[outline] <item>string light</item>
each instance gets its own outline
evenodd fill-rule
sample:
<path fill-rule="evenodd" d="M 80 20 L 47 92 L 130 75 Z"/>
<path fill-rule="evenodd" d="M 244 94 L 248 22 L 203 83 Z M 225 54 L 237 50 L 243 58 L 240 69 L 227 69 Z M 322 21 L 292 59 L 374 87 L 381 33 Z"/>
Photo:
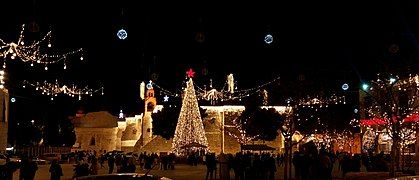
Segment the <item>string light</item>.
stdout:
<path fill-rule="evenodd" d="M 364 107 L 369 119 L 364 119 L 359 122 L 363 125 L 367 125 L 382 124 L 392 123 L 392 119 L 397 122 L 403 123 L 405 122 L 409 123 L 412 121 L 419 121 L 417 118 L 411 118 L 417 113 L 418 109 L 417 104 L 419 104 L 419 100 L 418 96 L 419 92 L 419 88 L 418 75 L 413 76 L 409 74 L 409 77 L 400 80 L 398 76 L 390 78 L 387 80 L 382 80 L 379 75 L 376 81 L 371 81 L 371 86 L 374 86 L 373 90 L 369 91 L 364 91 L 367 95 L 367 97 L 371 97 L 372 102 L 366 102 L 367 107 Z M 390 118 L 390 114 L 394 115 L 396 114 L 398 115 Z M 406 99 L 406 102 L 402 101 Z M 389 98 L 387 97 L 392 96 Z"/>
<path fill-rule="evenodd" d="M 335 95 L 333 95 L 329 97 L 322 97 L 324 98 L 318 97 L 312 97 L 308 96 L 305 98 L 300 99 L 298 103 L 299 106 L 304 106 L 315 107 L 313 106 L 327 107 L 328 104 L 346 104 L 346 101 L 345 96 L 338 96 L 334 94 Z"/>
<path fill-rule="evenodd" d="M 57 96 L 59 94 L 63 94 L 67 95 L 71 97 L 75 97 L 75 95 L 77 95 L 79 100 L 81 100 L 83 96 L 87 95 L 88 96 L 93 96 L 93 94 L 100 92 L 101 92 L 103 96 L 103 87 L 100 88 L 95 90 L 91 89 L 87 86 L 80 88 L 78 86 L 74 85 L 70 86 L 66 85 L 63 85 L 56 80 L 55 83 L 50 83 L 46 81 L 39 83 L 40 82 L 32 83 L 25 81 L 23 82 L 23 86 L 24 88 L 28 85 L 35 88 L 36 91 L 40 91 L 43 94 L 49 95 L 51 96 L 51 100 L 53 100 L 53 96 Z"/>
<path fill-rule="evenodd" d="M 227 128 L 225 130 L 228 134 L 230 136 L 236 139 L 239 143 L 243 144 L 247 144 L 247 143 L 252 141 L 259 137 L 259 135 L 251 136 L 248 135 L 246 131 L 243 127 L 241 123 L 236 120 L 239 118 L 235 118 L 234 120 L 233 118 L 233 125 L 237 131 L 238 131 L 239 135 L 237 135 Z M 246 118 L 245 122 L 248 121 L 249 118 Z"/>
<path fill-rule="evenodd" d="M 38 64 L 53 64 L 61 62 L 68 57 L 72 55 L 80 53 L 83 51 L 82 48 L 61 54 L 57 54 L 47 53 L 50 52 L 46 49 L 53 47 L 50 42 L 51 36 L 51 31 L 48 32 L 42 39 L 38 41 L 34 41 L 33 43 L 26 45 L 25 41 L 27 41 L 24 37 L 25 25 L 22 25 L 22 27 L 19 38 L 17 43 L 13 42 L 7 43 L 4 40 L 0 39 L 0 57 L 4 58 L 4 63 L 3 67 L 5 68 L 6 61 L 9 56 L 11 60 L 18 58 L 24 62 L 30 62 L 32 67 L 34 62 Z M 45 44 L 48 48 L 44 48 Z"/>
<path fill-rule="evenodd" d="M 4 82 L 5 76 L 5 71 L 4 70 L 0 70 L 0 89 L 3 89 L 5 84 L 5 80 Z"/>
<path fill-rule="evenodd" d="M 416 131 L 418 130 L 419 112 L 419 106 L 418 108 L 419 100 L 418 96 L 419 92 L 419 76 L 410 74 L 408 77 L 403 78 L 391 75 L 387 77 L 378 74 L 377 80 L 373 81 L 369 84 L 372 88 L 365 90 L 363 87 L 364 97 L 361 101 L 364 107 L 361 108 L 366 112 L 362 114 L 363 118 L 359 122 L 362 126 L 367 128 L 371 126 L 380 127 L 381 131 L 374 131 L 378 134 L 383 134 L 389 137 L 388 143 L 395 144 L 399 147 L 405 147 L 410 144 L 415 143 L 416 139 Z M 363 136 L 367 138 L 372 133 L 370 128 Z M 398 141 L 393 142 L 393 138 Z M 397 135 L 397 138 L 392 137 Z M 365 148 L 369 148 L 366 145 Z"/>
<path fill-rule="evenodd" d="M 208 101 L 212 104 L 215 104 L 220 101 L 239 100 L 261 92 L 263 88 L 267 86 L 280 80 L 280 76 L 272 80 L 252 88 L 246 89 L 238 90 L 236 81 L 234 85 L 230 84 L 232 83 L 233 74 L 229 75 L 230 81 L 228 79 L 221 90 L 218 90 L 212 86 L 212 80 L 210 80 L 210 90 L 206 90 L 206 88 L 202 88 L 196 85 L 195 86 L 197 94 L 196 94 L 199 100 L 204 100 Z M 177 90 L 173 92 L 164 88 L 160 86 L 154 82 L 152 82 L 152 85 L 161 91 L 166 95 L 173 97 L 178 97 L 184 90 Z M 188 73 L 193 74 L 191 70 L 189 70 Z"/>

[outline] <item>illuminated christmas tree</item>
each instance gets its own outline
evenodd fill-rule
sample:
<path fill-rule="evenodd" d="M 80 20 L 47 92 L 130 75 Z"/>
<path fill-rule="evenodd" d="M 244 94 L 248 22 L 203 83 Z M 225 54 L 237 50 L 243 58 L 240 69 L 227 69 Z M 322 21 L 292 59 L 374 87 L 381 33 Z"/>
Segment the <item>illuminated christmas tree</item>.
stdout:
<path fill-rule="evenodd" d="M 186 88 L 184 92 L 184 96 L 182 101 L 182 105 L 177 124 L 173 141 L 172 146 L 172 150 L 176 153 L 180 153 L 187 149 L 198 148 L 207 148 L 208 144 L 203 125 L 196 96 L 192 79 L 191 77 L 187 83 Z"/>

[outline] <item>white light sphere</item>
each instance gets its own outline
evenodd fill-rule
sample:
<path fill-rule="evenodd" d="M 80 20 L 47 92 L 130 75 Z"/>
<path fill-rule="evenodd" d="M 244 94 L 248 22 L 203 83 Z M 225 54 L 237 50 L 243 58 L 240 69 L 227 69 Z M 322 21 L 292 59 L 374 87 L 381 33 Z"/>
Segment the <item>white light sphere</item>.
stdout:
<path fill-rule="evenodd" d="M 265 43 L 267 44 L 271 44 L 273 41 L 273 36 L 271 34 L 267 34 L 264 39 Z"/>
<path fill-rule="evenodd" d="M 82 62 L 84 60 L 83 56 L 81 56 L 80 59 Z"/>
<path fill-rule="evenodd" d="M 50 48 L 52 46 L 49 42 L 48 47 Z"/>
<path fill-rule="evenodd" d="M 344 83 L 341 88 L 346 91 L 347 90 L 349 89 L 349 85 L 346 83 Z"/>
<path fill-rule="evenodd" d="M 120 29 L 117 33 L 118 38 L 122 40 L 126 39 L 127 37 L 127 31 L 123 29 Z"/>
<path fill-rule="evenodd" d="M 16 99 L 15 98 L 11 98 L 11 102 L 16 102 Z"/>

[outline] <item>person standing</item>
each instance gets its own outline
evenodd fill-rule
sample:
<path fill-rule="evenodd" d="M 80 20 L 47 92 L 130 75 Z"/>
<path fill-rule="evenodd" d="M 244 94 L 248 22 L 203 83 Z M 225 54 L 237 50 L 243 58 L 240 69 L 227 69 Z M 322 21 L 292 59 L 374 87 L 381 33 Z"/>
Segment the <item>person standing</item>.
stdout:
<path fill-rule="evenodd" d="M 33 180 L 35 176 L 36 172 L 38 169 L 38 167 L 36 163 L 32 161 L 32 158 L 24 158 L 22 161 L 22 165 L 20 169 L 20 175 L 19 179 L 22 180 Z"/>
<path fill-rule="evenodd" d="M 57 160 L 54 159 L 51 164 L 49 171 L 51 175 L 50 178 L 50 180 L 60 180 L 63 175 L 62 169 L 60 165 L 57 161 Z"/>
<path fill-rule="evenodd" d="M 113 172 L 115 161 L 113 154 L 111 154 L 108 158 L 108 166 L 109 170 L 108 174 L 112 174 Z"/>

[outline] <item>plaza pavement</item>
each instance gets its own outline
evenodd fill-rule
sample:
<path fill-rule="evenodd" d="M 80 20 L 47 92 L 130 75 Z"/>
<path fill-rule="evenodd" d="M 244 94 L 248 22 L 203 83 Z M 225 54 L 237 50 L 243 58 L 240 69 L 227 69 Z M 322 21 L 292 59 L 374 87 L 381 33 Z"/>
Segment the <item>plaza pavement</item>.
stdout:
<path fill-rule="evenodd" d="M 206 166 L 204 165 L 192 166 L 184 164 L 175 164 L 175 170 L 160 170 L 158 166 L 151 170 L 149 174 L 167 177 L 176 180 L 204 180 L 206 173 Z M 49 170 L 50 165 L 38 165 L 38 170 L 36 173 L 35 180 L 46 180 L 50 179 L 50 175 Z M 72 179 L 74 166 L 71 164 L 61 164 L 63 172 L 62 180 L 68 180 Z M 341 173 L 337 169 L 337 163 L 335 163 L 333 173 L 333 179 L 341 179 Z M 277 171 L 274 179 L 283 179 L 283 167 L 277 167 Z M 108 170 L 107 164 L 105 163 L 104 168 L 100 168 L 98 172 L 100 174 L 107 174 Z M 145 170 L 140 170 L 139 166 L 136 167 L 136 173 L 145 173 Z M 18 180 L 19 174 L 19 169 L 14 174 L 14 180 Z M 230 172 L 230 178 L 234 180 L 234 174 L 232 170 Z M 217 173 L 218 176 L 218 170 Z"/>

